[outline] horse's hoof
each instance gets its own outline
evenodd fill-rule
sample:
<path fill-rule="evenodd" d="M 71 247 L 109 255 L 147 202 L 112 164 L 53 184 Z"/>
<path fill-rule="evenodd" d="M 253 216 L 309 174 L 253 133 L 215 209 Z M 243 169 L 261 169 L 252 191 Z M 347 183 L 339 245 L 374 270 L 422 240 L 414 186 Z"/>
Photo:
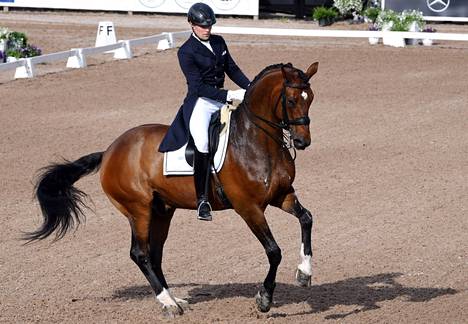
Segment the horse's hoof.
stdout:
<path fill-rule="evenodd" d="M 165 318 L 170 318 L 172 319 L 177 317 L 178 316 L 183 315 L 184 311 L 180 306 L 170 305 L 165 305 L 164 307 L 163 305 L 162 313 Z"/>
<path fill-rule="evenodd" d="M 191 309 L 190 308 L 189 302 L 183 299 L 182 299 L 175 297 L 174 298 L 179 306 L 180 306 L 185 313 L 187 311 Z"/>
<path fill-rule="evenodd" d="M 256 303 L 259 310 L 259 311 L 263 312 L 267 312 L 269 311 L 271 307 L 272 299 L 266 292 L 259 291 L 256 296 Z"/>
<path fill-rule="evenodd" d="M 298 283 L 301 287 L 307 287 L 311 286 L 311 276 L 307 274 L 306 274 L 299 269 L 297 269 L 296 274 L 296 279 Z"/>

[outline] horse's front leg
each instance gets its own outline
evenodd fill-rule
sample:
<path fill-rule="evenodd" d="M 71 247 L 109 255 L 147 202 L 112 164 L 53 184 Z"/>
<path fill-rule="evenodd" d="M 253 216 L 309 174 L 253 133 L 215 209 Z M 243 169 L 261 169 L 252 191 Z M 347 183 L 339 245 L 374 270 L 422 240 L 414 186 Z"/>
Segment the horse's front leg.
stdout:
<path fill-rule="evenodd" d="M 273 299 L 273 295 L 276 284 L 276 278 L 277 270 L 282 258 L 281 251 L 274 238 L 271 232 L 264 215 L 264 211 L 258 207 L 253 206 L 250 208 L 242 208 L 242 210 L 235 209 L 242 217 L 264 248 L 268 258 L 270 266 L 268 273 L 264 281 L 263 286 L 257 294 L 256 297 L 256 301 L 258 308 L 261 312 L 267 312 L 270 310 Z"/>
<path fill-rule="evenodd" d="M 311 235 L 313 220 L 312 214 L 305 208 L 301 205 L 295 193 L 291 191 L 277 207 L 281 208 L 284 211 L 297 217 L 300 223 L 301 229 L 302 241 L 300 253 L 301 258 L 301 262 L 298 266 L 296 273 L 296 278 L 300 286 L 306 287 L 311 285 L 312 267 L 312 256 Z"/>

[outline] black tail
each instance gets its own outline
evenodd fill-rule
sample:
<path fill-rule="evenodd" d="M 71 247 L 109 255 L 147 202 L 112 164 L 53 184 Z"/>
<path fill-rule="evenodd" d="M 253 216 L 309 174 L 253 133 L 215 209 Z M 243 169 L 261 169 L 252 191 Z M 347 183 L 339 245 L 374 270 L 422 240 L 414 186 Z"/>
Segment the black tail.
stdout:
<path fill-rule="evenodd" d="M 97 152 L 82 157 L 74 162 L 66 161 L 63 163 L 52 164 L 42 169 L 35 186 L 35 198 L 39 201 L 44 220 L 43 224 L 39 229 L 24 236 L 25 240 L 32 241 L 45 239 L 56 231 L 56 240 L 60 239 L 65 235 L 67 231 L 73 228 L 75 224 L 79 225 L 84 219 L 83 208 L 88 208 L 83 200 L 87 195 L 82 191 L 72 185 L 82 177 L 97 171 L 101 164 L 103 152 Z"/>

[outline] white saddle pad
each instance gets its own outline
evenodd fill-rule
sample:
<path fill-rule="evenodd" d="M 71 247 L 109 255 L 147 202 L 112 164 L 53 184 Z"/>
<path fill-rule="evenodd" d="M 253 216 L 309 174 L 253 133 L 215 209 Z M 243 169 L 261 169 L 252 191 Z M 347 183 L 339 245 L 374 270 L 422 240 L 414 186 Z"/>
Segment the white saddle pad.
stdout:
<path fill-rule="evenodd" d="M 187 144 L 175 151 L 165 152 L 164 154 L 163 175 L 194 175 L 193 167 L 188 164 L 185 158 L 185 152 Z M 220 135 L 219 143 L 217 151 L 214 157 L 214 165 L 217 172 L 221 171 L 227 150 L 229 134 L 230 122 L 230 116 L 233 110 L 227 110 L 228 117 L 226 122 L 227 126 L 223 130 Z"/>

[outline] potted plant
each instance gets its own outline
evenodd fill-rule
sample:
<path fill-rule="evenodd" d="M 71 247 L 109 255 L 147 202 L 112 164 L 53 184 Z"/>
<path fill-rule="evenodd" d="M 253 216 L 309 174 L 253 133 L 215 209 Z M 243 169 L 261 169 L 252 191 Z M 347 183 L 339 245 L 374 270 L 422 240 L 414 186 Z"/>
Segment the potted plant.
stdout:
<path fill-rule="evenodd" d="M 10 32 L 7 39 L 7 46 L 5 56 L 7 57 L 7 61 L 13 61 L 22 58 L 37 56 L 42 54 L 42 50 L 36 46 L 31 44 L 27 44 L 27 38 L 25 34 L 20 32 Z"/>
<path fill-rule="evenodd" d="M 346 18 L 354 16 L 362 11 L 362 1 L 360 0 L 334 0 L 334 6 L 339 12 L 342 17 Z"/>
<path fill-rule="evenodd" d="M 389 9 L 385 9 L 380 12 L 376 20 L 375 25 L 381 30 L 385 32 L 389 32 L 396 29 L 401 29 L 400 20 L 398 14 L 394 11 Z M 404 46 L 404 39 L 396 36 L 391 33 L 386 33 L 383 37 L 383 44 L 393 46 L 399 47 Z"/>
<path fill-rule="evenodd" d="M 8 36 L 6 44 L 6 51 L 7 61 L 12 61 L 21 58 L 21 56 L 20 49 L 27 45 L 27 38 L 25 34 L 21 32 L 20 32 L 13 31 L 8 34 Z"/>
<path fill-rule="evenodd" d="M 371 45 L 375 45 L 379 43 L 379 37 L 369 37 L 369 42 Z M 379 31 L 379 28 L 374 24 L 370 24 L 368 28 L 369 31 Z"/>
<path fill-rule="evenodd" d="M 320 27 L 331 25 L 334 21 L 337 15 L 337 13 L 334 9 L 330 8 L 327 8 L 323 6 L 321 6 L 314 9 L 313 14 L 313 19 L 318 22 L 319 26 L 322 26 Z"/>
<path fill-rule="evenodd" d="M 431 46 L 433 43 L 433 39 L 429 38 L 423 38 L 422 41 L 423 45 L 426 46 Z M 435 33 L 437 30 L 435 28 L 429 27 L 427 27 L 423 29 L 422 32 L 429 33 Z"/>
<path fill-rule="evenodd" d="M 417 32 L 421 31 L 424 27 L 425 23 L 423 16 L 423 14 L 421 11 L 413 10 L 405 10 L 401 13 L 400 18 L 400 19 L 406 26 L 406 30 L 409 31 L 413 32 Z M 412 39 L 406 39 L 406 43 L 410 45 L 416 45 L 420 42 L 418 41 L 420 40 L 411 38 Z"/>
<path fill-rule="evenodd" d="M 367 22 L 371 22 L 373 25 L 376 21 L 376 20 L 380 13 L 381 9 L 376 7 L 369 7 L 363 12 L 365 19 Z"/>
<path fill-rule="evenodd" d="M 406 22 L 399 17 L 398 18 L 398 19 L 394 21 L 393 26 L 392 24 L 391 31 L 394 32 L 404 32 L 408 31 L 408 27 L 407 22 Z M 391 39 L 389 45 L 396 47 L 405 47 L 406 43 L 405 37 L 404 39 L 403 37 L 393 34 L 390 35 Z"/>
<path fill-rule="evenodd" d="M 392 10 L 390 9 L 386 9 L 381 11 L 380 12 L 376 19 L 375 23 L 378 28 L 383 31 L 390 31 L 394 23 L 398 21 L 398 14 Z"/>

